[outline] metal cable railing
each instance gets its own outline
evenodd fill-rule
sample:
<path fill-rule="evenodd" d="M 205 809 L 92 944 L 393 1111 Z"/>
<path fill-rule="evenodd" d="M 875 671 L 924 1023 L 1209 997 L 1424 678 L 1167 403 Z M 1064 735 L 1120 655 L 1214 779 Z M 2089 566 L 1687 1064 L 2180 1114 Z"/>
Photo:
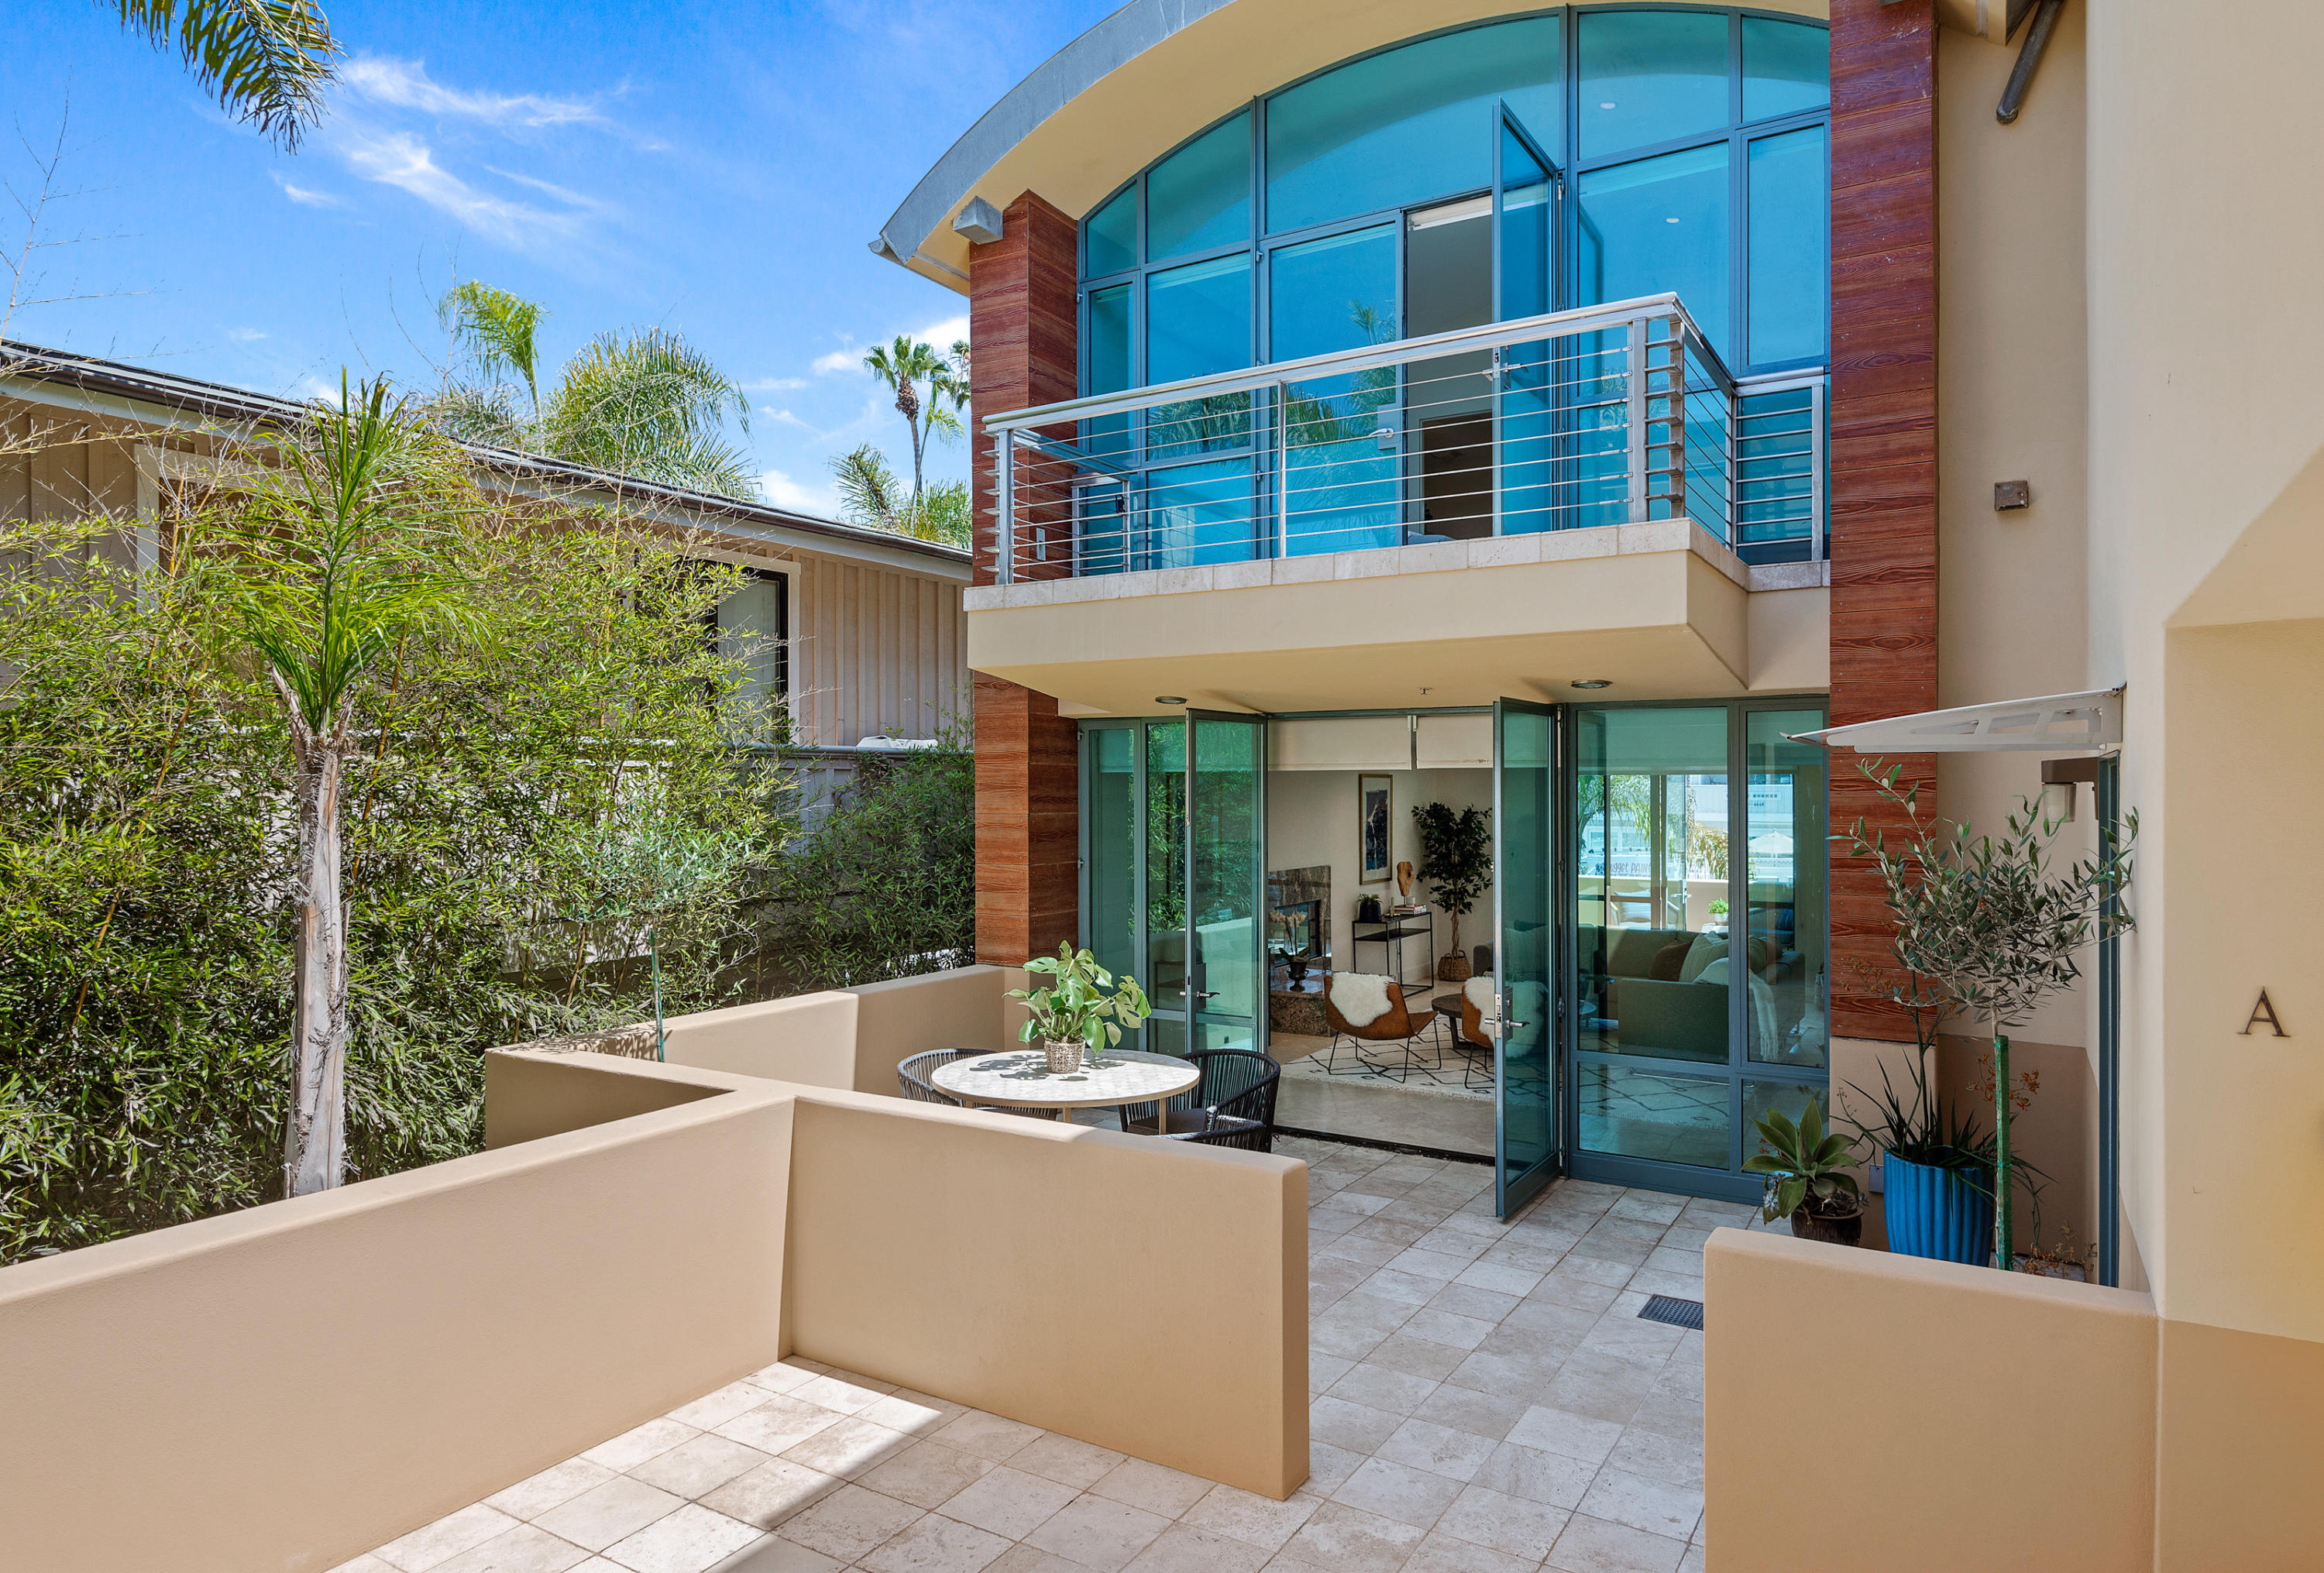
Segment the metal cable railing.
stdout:
<path fill-rule="evenodd" d="M 1821 378 L 1736 383 L 1675 296 L 1666 294 L 1027 409 L 985 422 L 997 446 L 997 504 L 979 526 L 992 531 L 1001 583 L 1322 554 L 1665 519 L 1688 519 L 1726 546 L 1803 539 L 1821 555 Z"/>

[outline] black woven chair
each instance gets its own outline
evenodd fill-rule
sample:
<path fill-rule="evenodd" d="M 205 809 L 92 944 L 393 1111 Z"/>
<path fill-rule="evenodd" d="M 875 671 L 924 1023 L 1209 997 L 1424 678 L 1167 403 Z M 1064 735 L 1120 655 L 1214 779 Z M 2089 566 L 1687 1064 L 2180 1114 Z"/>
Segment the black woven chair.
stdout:
<path fill-rule="evenodd" d="M 966 1106 L 958 1099 L 935 1086 L 929 1077 L 934 1070 L 957 1060 L 980 1056 L 992 1051 L 973 1048 L 928 1050 L 908 1057 L 898 1064 L 898 1077 L 902 1096 L 908 1099 L 953 1107 L 973 1107 L 982 1111 L 1055 1119 L 1056 1111 L 1035 1108 L 1013 1108 L 990 1105 Z"/>
<path fill-rule="evenodd" d="M 1125 1132 L 1270 1153 L 1280 1064 L 1266 1054 L 1248 1050 L 1198 1051 L 1187 1056 L 1202 1072 L 1194 1089 L 1169 1100 L 1166 1123 L 1157 1128 L 1154 1104 L 1133 1106 L 1119 1111 Z"/>

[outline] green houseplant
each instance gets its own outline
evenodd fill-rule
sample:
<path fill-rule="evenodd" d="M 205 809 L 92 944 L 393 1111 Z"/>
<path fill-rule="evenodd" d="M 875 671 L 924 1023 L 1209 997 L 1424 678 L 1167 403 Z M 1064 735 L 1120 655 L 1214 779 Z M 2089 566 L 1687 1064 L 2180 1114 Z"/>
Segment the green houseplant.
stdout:
<path fill-rule="evenodd" d="M 1026 970 L 1054 980 L 1033 989 L 1010 990 L 1008 997 L 1025 1003 L 1028 1017 L 1019 1035 L 1022 1042 L 1041 1042 L 1052 1073 L 1067 1073 L 1079 1069 L 1085 1050 L 1092 1056 L 1120 1042 L 1124 1026 L 1136 1029 L 1150 1013 L 1150 1005 L 1135 978 L 1124 974 L 1118 981 L 1088 950 L 1078 950 L 1068 942 L 1055 957 L 1040 956 L 1028 961 Z"/>
<path fill-rule="evenodd" d="M 1416 876 L 1432 888 L 1438 906 L 1451 919 L 1451 944 L 1438 969 L 1438 977 L 1444 981 L 1462 981 L 1472 971 L 1460 941 L 1460 919 L 1473 908 L 1491 879 L 1492 843 L 1488 812 L 1470 805 L 1457 811 L 1440 802 L 1416 806 L 1412 811 L 1422 855 Z"/>
<path fill-rule="evenodd" d="M 1856 1179 L 1848 1172 L 1856 1160 L 1856 1139 L 1827 1129 L 1822 1099 L 1811 1096 L 1796 1123 L 1778 1108 L 1759 1116 L 1755 1122 L 1765 1151 L 1744 1160 L 1744 1171 L 1765 1176 L 1766 1192 L 1761 1214 L 1767 1222 L 1788 1216 L 1794 1236 L 1849 1246 L 1858 1244 L 1862 1224 L 1862 1202 Z"/>
<path fill-rule="evenodd" d="M 2051 846 L 2061 826 L 2024 799 L 2000 835 L 1976 836 L 1966 823 L 1954 827 L 1919 813 L 1917 786 L 1899 791 L 1897 768 L 1881 775 L 1870 760 L 1859 767 L 1886 798 L 1904 809 L 1909 832 L 1898 851 L 1858 820 L 1849 837 L 1855 855 L 1870 858 L 1881 874 L 1895 924 L 1895 952 L 1908 972 L 1928 984 L 1935 1003 L 1987 1024 L 1991 1034 L 1994 1100 L 1994 1261 L 2005 1269 L 2013 1267 L 2011 1114 L 2022 1097 L 2009 1069 L 2009 1040 L 2005 1031 L 2080 977 L 2076 954 L 2089 943 L 2132 929 L 2133 920 L 2118 903 L 2131 875 L 2130 850 L 2136 834 L 2136 814 L 2128 814 L 2120 835 L 2102 834 L 2096 852 L 2061 873 L 2052 871 Z"/>

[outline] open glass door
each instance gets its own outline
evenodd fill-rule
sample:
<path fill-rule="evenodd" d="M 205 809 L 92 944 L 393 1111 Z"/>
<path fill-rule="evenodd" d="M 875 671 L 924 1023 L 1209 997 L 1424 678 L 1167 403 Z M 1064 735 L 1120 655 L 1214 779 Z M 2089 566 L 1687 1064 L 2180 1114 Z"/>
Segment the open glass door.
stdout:
<path fill-rule="evenodd" d="M 1515 116 L 1502 109 L 1494 162 L 1493 225 L 1494 320 L 1511 321 L 1545 313 L 1552 308 L 1552 265 L 1557 171 Z M 1550 527 L 1553 444 L 1553 342 L 1544 339 L 1506 345 L 1498 350 L 1495 471 L 1498 534 L 1532 533 Z"/>
<path fill-rule="evenodd" d="M 1494 720 L 1494 813 L 1497 948 L 1496 1189 L 1498 1216 L 1508 1218 L 1547 1183 L 1556 1172 L 1558 1121 L 1554 1058 L 1554 981 L 1557 953 L 1553 858 L 1557 841 L 1554 786 L 1558 714 L 1549 706 L 1503 698 L 1496 703 Z"/>
<path fill-rule="evenodd" d="M 1189 710 L 1186 722 L 1186 943 L 1189 1026 L 1188 1049 L 1262 1049 L 1266 1005 L 1261 829 L 1264 823 L 1265 724 L 1262 717 Z"/>

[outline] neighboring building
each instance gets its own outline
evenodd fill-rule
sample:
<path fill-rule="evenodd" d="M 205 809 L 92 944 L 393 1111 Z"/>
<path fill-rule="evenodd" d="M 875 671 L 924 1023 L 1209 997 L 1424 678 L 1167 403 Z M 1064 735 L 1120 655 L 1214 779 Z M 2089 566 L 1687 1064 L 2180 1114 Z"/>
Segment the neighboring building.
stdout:
<path fill-rule="evenodd" d="M 863 740 L 933 738 L 963 720 L 966 695 L 961 598 L 970 573 L 965 551 L 750 501 L 680 490 L 530 455 L 475 448 L 487 483 L 533 495 L 619 504 L 625 514 L 697 533 L 700 555 L 748 567 L 753 581 L 719 609 L 721 628 L 749 633 L 750 687 L 787 700 L 806 799 L 814 805 L 852 777 L 856 748 Z M 45 434 L 37 452 L 0 459 L 0 520 L 107 510 L 145 522 L 119 544 L 125 560 L 157 561 L 166 492 L 214 474 L 223 443 L 259 423 L 296 419 L 303 408 L 290 400 L 13 342 L 0 347 L 0 437 Z"/>
<path fill-rule="evenodd" d="M 2051 1175 L 2042 1225 L 2098 1244 L 2101 1277 L 2151 1294 L 2163 1343 L 2161 1533 L 2272 1534 L 2206 1504 L 2233 1458 L 2267 1460 L 2289 1501 L 2315 1485 L 2317 1449 L 2280 1394 L 2324 1393 L 2324 1062 L 2301 1045 L 2324 1015 L 2304 903 L 2324 851 L 2265 828 L 2314 816 L 2313 694 L 2324 678 L 2324 525 L 2314 493 L 2324 403 L 2305 382 L 2324 321 L 2307 272 L 2317 252 L 2315 15 L 2274 4 L 2227 21 L 2163 5 L 1834 0 L 1772 6 L 1319 6 L 1309 0 L 1132 1 L 1049 60 L 971 127 L 902 203 L 873 249 L 970 300 L 975 384 L 976 584 L 965 602 L 979 741 L 980 959 L 1009 964 L 1075 938 L 1148 983 L 1162 1044 L 1277 1045 L 1288 1125 L 1494 1154 L 1505 1216 L 1555 1173 L 1746 1198 L 1752 1118 L 1904 1066 L 1911 1033 L 1884 997 L 1888 919 L 1874 872 L 1828 837 L 1896 823 L 1849 755 L 1789 741 L 1825 727 L 2052 695 L 2122 741 L 2095 770 L 2142 832 L 2120 972 L 2016 1027 L 2017 1062 L 2043 1081 L 2020 1144 Z M 1426 799 L 1495 806 L 1496 890 L 1462 931 L 1491 945 L 1504 1032 L 1494 1053 L 1373 1052 L 1406 1082 L 1299 1073 L 1323 1043 L 1277 957 L 1419 980 L 1452 936 L 1441 915 L 1383 946 L 1354 915 L 1412 857 L 1407 807 Z M 2043 752 L 2088 766 L 2103 729 L 2026 754 L 1886 754 L 1946 817 L 1989 825 L 2040 785 Z M 1974 1044 L 1949 1039 L 1937 1074 L 1957 1094 L 1975 1082 Z M 2092 844 L 2095 794 L 2084 790 L 2068 855 Z M 2236 1404 L 2265 1418 L 2227 1441 Z M 1385 796 L 1388 846 L 1366 832 Z"/>

